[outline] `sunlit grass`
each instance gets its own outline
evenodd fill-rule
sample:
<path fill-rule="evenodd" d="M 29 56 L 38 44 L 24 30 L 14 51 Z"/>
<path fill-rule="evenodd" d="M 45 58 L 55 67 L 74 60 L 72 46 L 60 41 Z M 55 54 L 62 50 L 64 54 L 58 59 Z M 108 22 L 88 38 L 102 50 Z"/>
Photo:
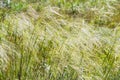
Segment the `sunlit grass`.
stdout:
<path fill-rule="evenodd" d="M 73 0 L 69 1 L 65 0 L 57 0 L 59 1 L 51 0 L 47 1 L 43 0 L 39 1 L 35 0 L 25 0 L 29 2 L 21 2 L 23 1 L 17 3 L 13 1 L 10 8 L 4 8 L 0 9 L 0 80 L 119 80 L 120 76 L 120 47 L 120 42 L 119 44 L 120 39 L 119 10 L 119 1 L 115 0 L 88 0 L 90 1 L 84 0 Z"/>

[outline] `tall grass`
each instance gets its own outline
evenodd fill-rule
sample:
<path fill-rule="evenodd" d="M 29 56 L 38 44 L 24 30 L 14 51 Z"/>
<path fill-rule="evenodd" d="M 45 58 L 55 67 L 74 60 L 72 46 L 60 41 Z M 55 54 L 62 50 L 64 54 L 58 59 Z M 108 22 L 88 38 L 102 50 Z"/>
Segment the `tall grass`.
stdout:
<path fill-rule="evenodd" d="M 48 1 L 44 0 L 39 1 L 35 0 L 30 0 L 23 3 L 22 1 L 18 2 L 13 0 L 14 1 L 10 4 L 11 8 L 4 8 L 0 9 L 0 80 L 119 80 L 120 78 L 120 49 L 119 51 L 120 45 L 120 36 L 119 13 L 119 1 L 115 0 L 88 0 L 90 1 L 84 0 L 73 0 L 69 1 L 65 0 L 57 0 L 59 1 L 51 0 Z"/>

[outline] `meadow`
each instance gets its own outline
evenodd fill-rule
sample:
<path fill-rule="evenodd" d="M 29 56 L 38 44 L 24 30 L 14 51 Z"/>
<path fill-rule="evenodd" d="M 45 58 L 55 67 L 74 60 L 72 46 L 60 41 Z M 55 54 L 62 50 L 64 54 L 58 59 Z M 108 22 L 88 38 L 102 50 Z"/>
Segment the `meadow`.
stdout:
<path fill-rule="evenodd" d="M 0 80 L 120 80 L 120 0 L 11 0 L 10 4 L 0 8 Z"/>

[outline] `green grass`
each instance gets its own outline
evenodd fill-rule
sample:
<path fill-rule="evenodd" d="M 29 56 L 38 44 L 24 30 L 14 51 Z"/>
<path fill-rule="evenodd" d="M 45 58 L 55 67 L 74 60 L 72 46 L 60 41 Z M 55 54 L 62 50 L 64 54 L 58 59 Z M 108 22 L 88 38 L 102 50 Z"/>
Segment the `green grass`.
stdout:
<path fill-rule="evenodd" d="M 1 8 L 0 11 L 0 80 L 120 80 L 120 40 L 120 27 L 119 23 L 120 11 L 119 12 L 120 7 L 119 5 L 120 1 L 118 0 L 69 0 L 71 1 L 63 0 L 25 0 L 25 2 L 14 0 L 10 3 L 10 7 Z"/>

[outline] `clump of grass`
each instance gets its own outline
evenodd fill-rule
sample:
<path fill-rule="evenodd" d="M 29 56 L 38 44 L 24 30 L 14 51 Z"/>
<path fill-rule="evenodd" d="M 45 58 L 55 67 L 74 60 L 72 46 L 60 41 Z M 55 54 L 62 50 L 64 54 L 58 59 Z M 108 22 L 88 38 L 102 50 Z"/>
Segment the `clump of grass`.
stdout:
<path fill-rule="evenodd" d="M 112 18 L 117 13 L 116 9 L 116 5 L 112 7 L 112 5 L 117 2 L 109 1 L 105 1 L 103 0 L 99 1 L 95 1 L 89 0 L 91 1 L 83 0 L 70 1 L 62 0 L 53 2 L 47 1 L 46 4 L 44 0 L 41 1 L 45 3 L 35 3 L 40 1 L 34 1 L 34 3 L 30 2 L 24 4 L 32 9 L 33 13 L 29 11 L 27 7 L 27 10 L 23 12 L 22 9 L 24 9 L 23 3 L 16 3 L 17 5 L 13 5 L 10 14 L 4 15 L 4 19 L 1 19 L 0 28 L 0 80 L 44 80 L 84 80 L 119 80 L 120 74 L 119 68 L 120 60 L 119 50 L 120 42 L 119 44 L 120 30 L 119 25 L 116 25 L 114 28 L 109 28 L 109 23 L 113 20 L 118 24 L 117 20 Z M 73 12 L 78 12 L 76 13 L 70 14 L 67 12 L 71 10 Z M 20 13 L 12 13 L 12 11 L 18 12 Z M 111 12 L 110 14 L 106 14 L 106 12 Z M 6 11 L 2 11 L 1 10 L 2 14 Z M 37 18 L 36 15 L 40 15 Z M 107 22 L 103 19 L 108 20 Z M 42 5 L 37 4 L 43 4 Z"/>

